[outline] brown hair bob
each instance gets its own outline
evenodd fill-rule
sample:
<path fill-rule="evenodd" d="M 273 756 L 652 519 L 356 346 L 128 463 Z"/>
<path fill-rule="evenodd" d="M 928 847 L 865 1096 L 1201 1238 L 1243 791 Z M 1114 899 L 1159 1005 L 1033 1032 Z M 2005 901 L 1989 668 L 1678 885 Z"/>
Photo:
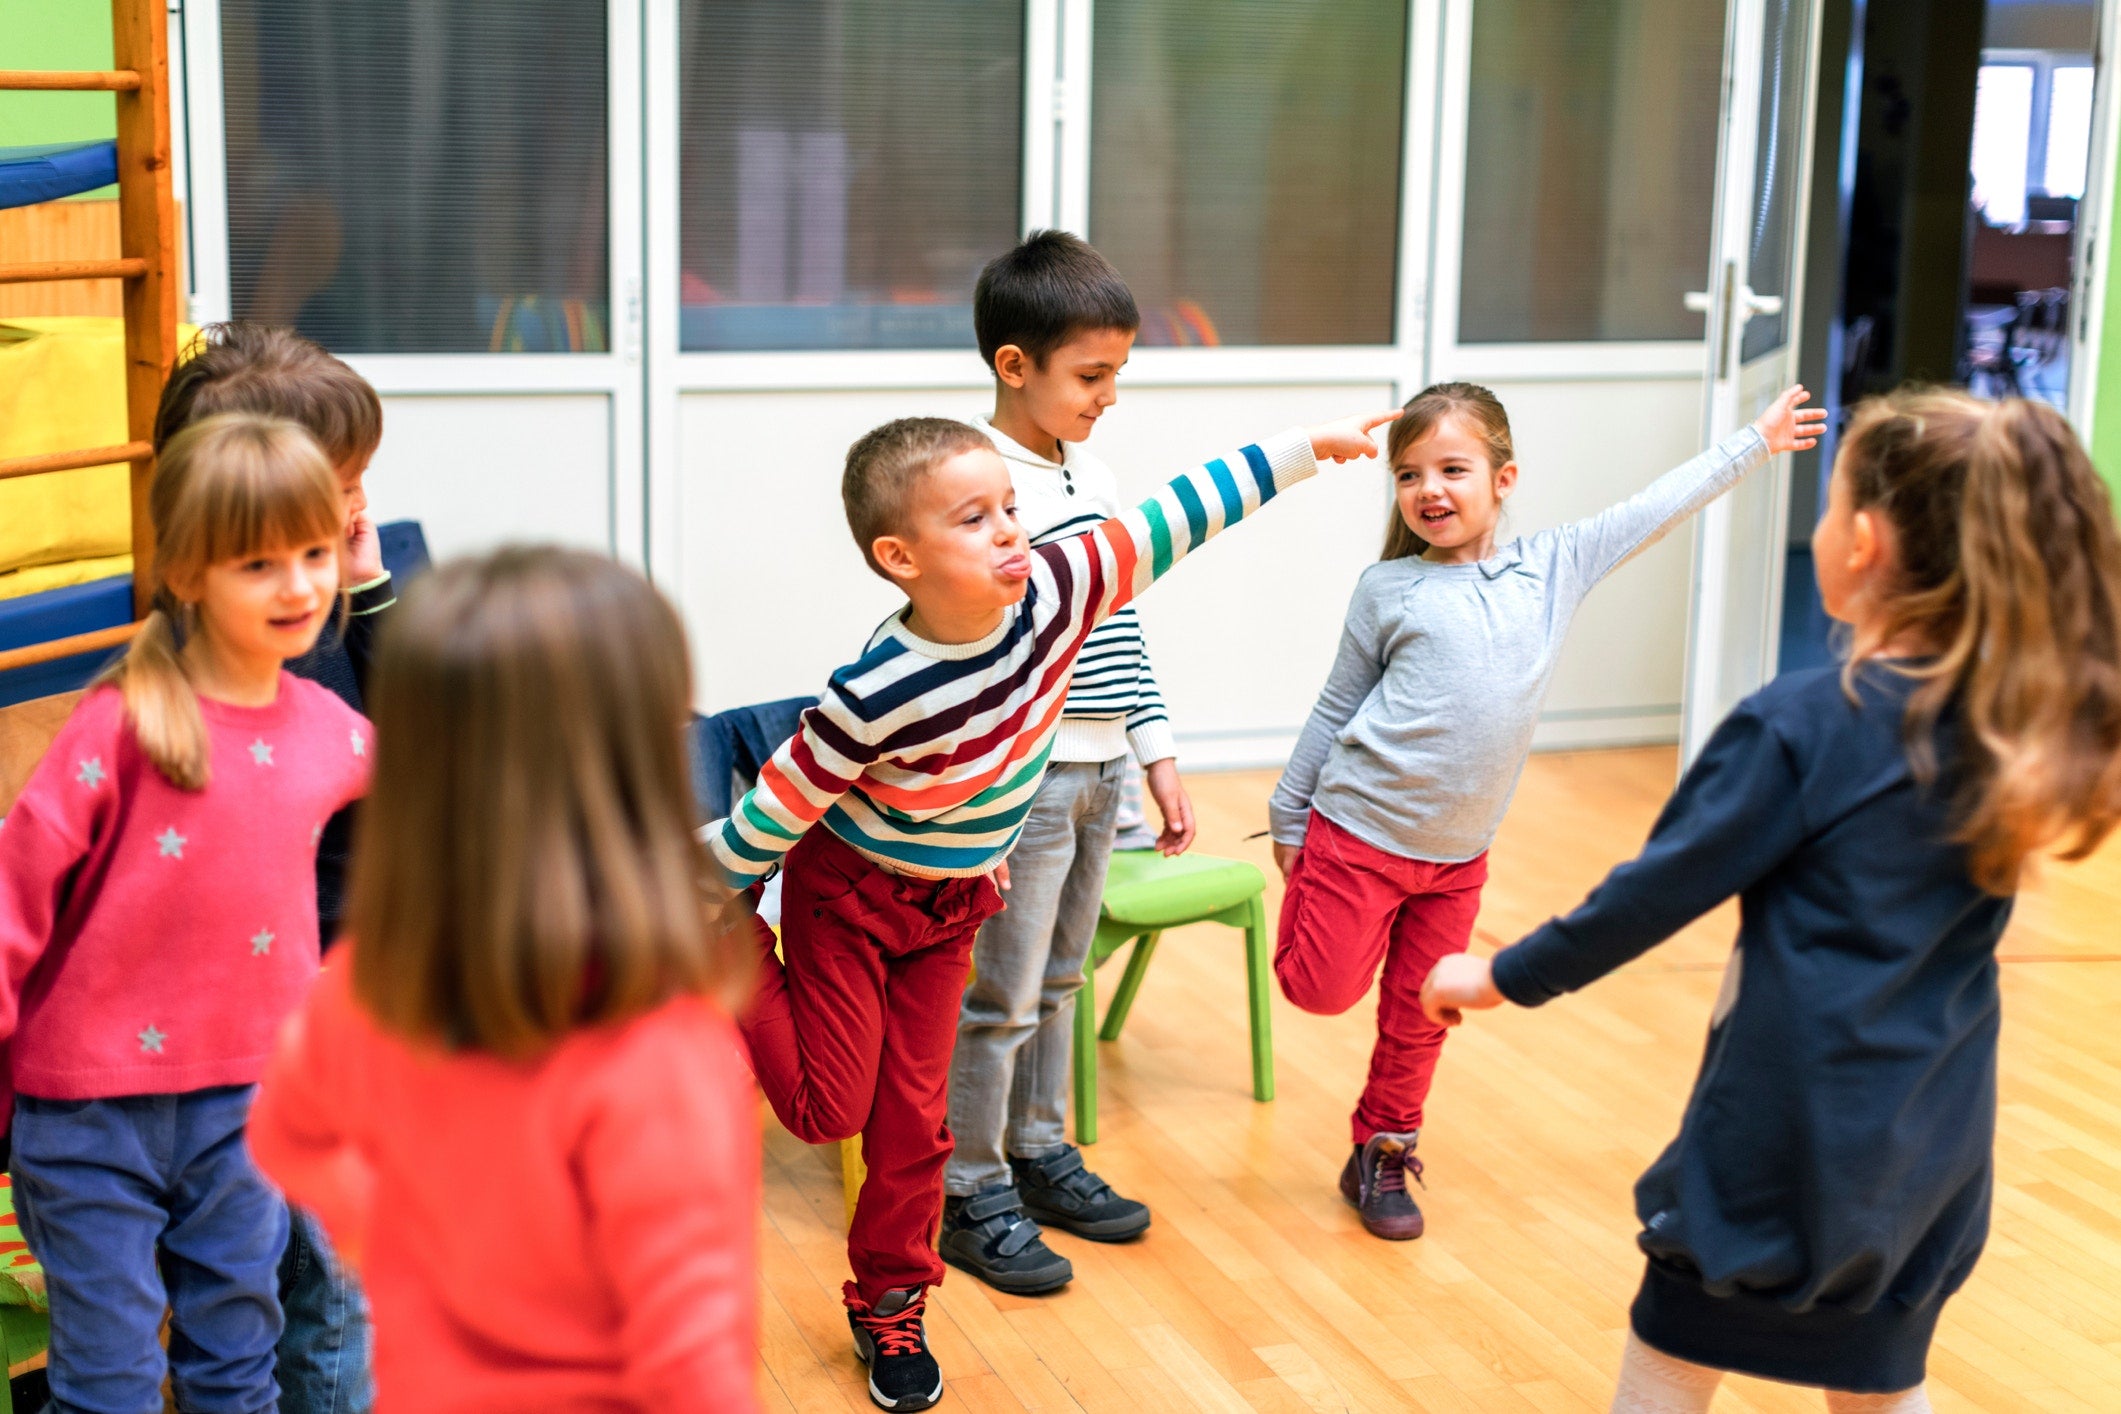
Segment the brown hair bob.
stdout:
<path fill-rule="evenodd" d="M 447 564 L 412 586 L 382 639 L 370 696 L 377 751 L 371 790 L 358 821 L 349 913 L 353 993 L 384 1028 L 413 1041 L 528 1060 L 576 1029 L 626 1020 L 681 994 L 716 994 L 732 1005 L 745 972 L 748 921 L 737 899 L 716 883 L 696 835 L 684 739 L 691 683 L 685 641 L 675 609 L 641 576 L 597 554 L 533 546 Z"/>
<path fill-rule="evenodd" d="M 1939 775 L 1932 729 L 1949 704 L 1964 730 L 1951 771 L 1959 839 L 1968 846 L 1975 882 L 1998 896 L 2016 891 L 2029 858 L 2049 848 L 2072 860 L 2093 851 L 2121 818 L 2121 546 L 2108 493 L 2063 415 L 2046 405 L 2015 399 L 1990 404 L 1954 390 L 1909 390 L 1859 405 L 1835 463 L 1855 509 L 1881 513 L 1894 530 L 1895 578 L 1881 598 L 1882 616 L 1854 643 L 1844 678 L 1852 691 L 1856 667 L 1898 641 L 1924 643 L 1936 656 L 1925 663 L 1894 665 L 1920 681 L 1909 702 L 1906 730 L 1911 760 L 1924 781 Z"/>
<path fill-rule="evenodd" d="M 1482 442 L 1492 473 L 1513 461 L 1515 455 L 1508 415 L 1495 395 L 1483 386 L 1465 382 L 1449 382 L 1429 386 L 1407 402 L 1387 433 L 1386 464 L 1391 473 L 1400 454 L 1434 429 L 1448 416 L 1461 416 Z M 1405 520 L 1395 501 L 1390 511 L 1381 560 L 1386 561 L 1422 556 L 1430 546 Z"/>
<path fill-rule="evenodd" d="M 185 350 L 166 384 L 157 411 L 153 440 L 158 449 L 184 428 L 205 417 L 232 412 L 246 412 L 295 421 L 311 433 L 335 469 L 373 455 L 382 437 L 382 406 L 372 385 L 326 349 L 291 329 L 248 321 L 232 321 L 205 326 Z"/>

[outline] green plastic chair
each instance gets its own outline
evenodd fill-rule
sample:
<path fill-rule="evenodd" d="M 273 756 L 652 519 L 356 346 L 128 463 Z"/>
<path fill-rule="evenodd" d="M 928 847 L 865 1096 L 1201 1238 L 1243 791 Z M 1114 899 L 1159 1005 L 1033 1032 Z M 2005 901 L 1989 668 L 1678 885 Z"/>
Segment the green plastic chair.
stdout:
<path fill-rule="evenodd" d="M 7 1378 L 42 1366 L 49 1341 L 48 1303 L 44 1271 L 22 1241 L 13 1201 L 11 1177 L 0 1173 L 0 1362 L 5 1364 L 5 1373 L 0 1375 L 0 1414 L 14 1409 Z"/>
<path fill-rule="evenodd" d="M 1117 1040 L 1164 930 L 1210 920 L 1243 930 L 1245 937 L 1254 1097 L 1263 1103 L 1275 1098 L 1270 1011 L 1271 951 L 1263 900 L 1265 878 L 1252 863 L 1190 853 L 1169 859 L 1150 849 L 1113 852 L 1103 894 L 1102 913 L 1086 964 L 1083 987 L 1076 1000 L 1073 1052 L 1077 1144 L 1089 1145 L 1097 1141 L 1097 1043 Z M 1095 1017 L 1096 969 L 1130 941 L 1135 945 L 1100 1029 Z"/>

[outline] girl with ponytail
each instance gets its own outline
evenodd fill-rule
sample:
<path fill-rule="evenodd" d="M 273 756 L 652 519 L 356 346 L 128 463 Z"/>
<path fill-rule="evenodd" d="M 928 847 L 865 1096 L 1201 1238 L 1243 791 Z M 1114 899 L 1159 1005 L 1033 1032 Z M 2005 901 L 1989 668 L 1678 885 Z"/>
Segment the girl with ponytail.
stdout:
<path fill-rule="evenodd" d="M 9 1043 L 17 1099 L 12 1131 L 14 1191 L 24 1233 L 50 1277 L 50 1380 L 56 1403 L 69 1408 L 159 1408 L 166 1367 L 180 1408 L 274 1408 L 273 1349 L 281 1327 L 275 1275 L 288 1224 L 285 1205 L 251 1165 L 242 1137 L 252 1094 L 279 1030 L 318 970 L 313 864 L 322 823 L 365 789 L 369 726 L 327 690 L 284 673 L 282 664 L 308 651 L 337 603 L 344 514 L 330 462 L 296 424 L 235 413 L 200 421 L 163 450 L 148 504 L 156 535 L 154 609 L 127 652 L 85 695 L 0 828 L 0 1040 Z M 173 1310 L 168 1359 L 157 1339 L 165 1300 Z"/>
<path fill-rule="evenodd" d="M 2121 544 L 2107 492 L 2063 417 L 2044 405 L 1924 390 L 1861 405 L 1842 443 L 1813 549 L 1824 607 L 1849 630 L 1845 666 L 1784 676 L 1737 707 L 1686 775 L 1640 856 L 1614 871 L 1582 906 L 1489 959 L 1450 957 L 1430 972 L 1422 1004 L 1438 1022 L 1456 1024 L 1465 1008 L 1539 1004 L 1598 979 L 1734 894 L 1741 899 L 1741 929 L 1680 1134 L 1635 1189 L 1648 1268 L 1636 1302 L 1615 1410 L 1705 1411 L 1724 1370 L 1824 1388 L 1829 1410 L 1926 1411 L 1925 1356 L 1944 1302 L 1969 1276 L 1986 1241 L 1991 1191 L 2000 1008 L 1995 950 L 2019 887 L 2041 854 L 2078 859 L 2098 847 L 2121 818 Z"/>

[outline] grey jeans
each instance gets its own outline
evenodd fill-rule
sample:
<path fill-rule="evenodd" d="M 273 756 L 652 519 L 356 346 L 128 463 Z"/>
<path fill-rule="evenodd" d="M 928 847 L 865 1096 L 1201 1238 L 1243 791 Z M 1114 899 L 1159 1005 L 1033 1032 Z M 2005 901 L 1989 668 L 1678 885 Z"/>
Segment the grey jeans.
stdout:
<path fill-rule="evenodd" d="M 950 1078 L 948 1121 L 956 1145 L 945 1172 L 945 1192 L 962 1196 L 1013 1179 L 1007 1157 L 1036 1158 L 1064 1147 L 1075 997 L 1098 920 L 1122 790 L 1125 757 L 1102 763 L 1058 763 L 1050 767 L 1008 861 L 1012 881 L 1004 911 L 984 923 L 974 945 L 974 979 L 965 992 Z"/>

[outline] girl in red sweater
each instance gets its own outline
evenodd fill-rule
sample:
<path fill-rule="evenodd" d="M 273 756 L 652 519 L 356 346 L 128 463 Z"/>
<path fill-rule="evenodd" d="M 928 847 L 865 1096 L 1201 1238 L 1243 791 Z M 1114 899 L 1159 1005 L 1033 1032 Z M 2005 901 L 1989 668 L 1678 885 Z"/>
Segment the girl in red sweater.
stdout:
<path fill-rule="evenodd" d="M 156 541 L 154 607 L 123 658 L 82 699 L 0 828 L 0 1040 L 9 1041 L 18 1097 L 12 1126 L 14 1189 L 24 1235 L 49 1274 L 51 1387 L 58 1407 L 158 1410 L 166 1367 L 181 1409 L 264 1411 L 275 1407 L 276 1270 L 287 1232 L 286 1208 L 248 1160 L 241 1137 L 255 1082 L 318 967 L 314 864 L 322 824 L 363 791 L 371 742 L 366 722 L 327 690 L 282 672 L 283 661 L 307 653 L 338 599 L 343 517 L 330 463 L 295 424 L 240 414 L 203 420 L 168 443 L 149 496 Z M 157 1338 L 166 1299 L 173 1312 L 167 1360 Z"/>
<path fill-rule="evenodd" d="M 742 980 L 732 899 L 701 893 L 712 873 L 696 837 L 683 738 L 691 678 L 677 614 L 645 580 L 602 557 L 554 549 L 516 549 L 437 570 L 405 596 L 380 647 L 369 698 L 382 747 L 359 827 L 347 935 L 266 1075 L 249 1134 L 259 1163 L 295 1202 L 316 1212 L 365 1279 L 374 1317 L 377 1402 L 390 1411 L 753 1410 L 759 1126 L 752 1084 L 726 1007 Z"/>

